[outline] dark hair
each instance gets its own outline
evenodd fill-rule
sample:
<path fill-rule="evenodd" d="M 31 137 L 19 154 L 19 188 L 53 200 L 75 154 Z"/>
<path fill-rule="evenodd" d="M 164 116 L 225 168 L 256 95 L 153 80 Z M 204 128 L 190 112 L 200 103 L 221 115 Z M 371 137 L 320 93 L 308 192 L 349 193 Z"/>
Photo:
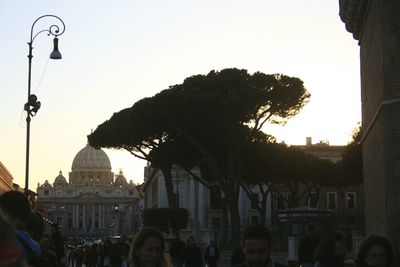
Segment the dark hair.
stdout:
<path fill-rule="evenodd" d="M 385 238 L 381 236 L 376 235 L 372 235 L 363 240 L 359 247 L 359 250 L 355 261 L 356 265 L 354 266 L 359 267 L 367 266 L 365 262 L 364 263 L 364 259 L 367 255 L 370 249 L 373 245 L 382 245 L 384 249 L 386 257 L 386 266 L 391 266 L 391 263 L 392 265 L 394 259 L 392 247 L 389 241 Z"/>
<path fill-rule="evenodd" d="M 43 218 L 41 213 L 37 211 L 31 211 L 28 216 L 25 225 L 25 230 L 30 233 L 31 237 L 37 241 L 39 242 L 43 235 L 44 231 L 45 231 Z"/>
<path fill-rule="evenodd" d="M 107 238 L 107 239 L 104 240 L 103 245 L 103 246 L 107 246 L 105 245 L 110 246 L 112 245 L 112 241 L 111 240 Z"/>
<path fill-rule="evenodd" d="M 15 239 L 15 235 L 16 235 L 14 226 L 9 221 L 7 217 L 7 215 L 6 217 L 0 208 L 0 245 L 1 245 L 10 241 L 11 240 Z"/>
<path fill-rule="evenodd" d="M 245 240 L 252 239 L 257 239 L 255 240 L 266 239 L 271 245 L 271 236 L 268 230 L 265 226 L 261 225 L 251 225 L 243 232 L 241 240 L 243 243 Z"/>
<path fill-rule="evenodd" d="M 7 191 L 0 196 L 0 206 L 6 213 L 9 217 L 13 219 L 18 219 L 22 221 L 20 222 L 25 222 L 29 214 L 30 210 L 30 206 L 29 202 L 27 198 L 22 192 L 16 191 Z"/>
<path fill-rule="evenodd" d="M 147 238 L 153 237 L 158 238 L 161 242 L 161 247 L 163 254 L 165 250 L 165 240 L 162 234 L 157 228 L 151 227 L 146 227 L 141 230 L 140 230 L 131 246 L 129 255 L 130 261 L 135 267 L 140 267 L 141 265 L 140 259 L 137 255 L 137 251 L 139 251 L 144 244 Z M 166 259 L 161 259 L 164 260 Z"/>
<path fill-rule="evenodd" d="M 344 241 L 344 234 L 338 231 L 333 231 L 335 232 L 329 232 L 325 234 L 319 244 L 316 248 L 315 253 L 315 258 L 314 256 L 315 261 L 319 262 L 323 262 L 343 265 L 344 261 L 344 258 L 338 258 L 338 257 L 335 252 L 336 252 L 335 248 L 337 240 L 338 241 Z"/>

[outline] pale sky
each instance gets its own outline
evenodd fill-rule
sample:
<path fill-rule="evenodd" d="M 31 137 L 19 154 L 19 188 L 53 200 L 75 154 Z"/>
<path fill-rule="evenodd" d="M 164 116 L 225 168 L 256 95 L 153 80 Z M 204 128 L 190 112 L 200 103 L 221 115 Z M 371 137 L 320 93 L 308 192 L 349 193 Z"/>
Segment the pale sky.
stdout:
<path fill-rule="evenodd" d="M 59 37 L 59 48 L 64 59 L 58 61 L 48 60 L 52 47 L 52 38 L 43 33 L 34 40 L 32 71 L 32 91 L 43 105 L 31 122 L 30 169 L 30 189 L 36 191 L 37 184 L 48 180 L 53 183 L 60 170 L 67 179 L 74 157 L 87 143 L 86 136 L 114 113 L 131 106 L 142 98 L 152 96 L 171 85 L 182 83 L 187 76 L 233 67 L 246 69 L 250 72 L 280 73 L 301 78 L 311 95 L 310 103 L 284 127 L 265 127 L 264 131 L 275 135 L 279 141 L 284 141 L 288 144 L 304 144 L 307 136 L 312 137 L 314 143 L 324 139 L 335 145 L 344 145 L 351 140 L 351 132 L 361 119 L 359 60 L 359 47 L 339 18 L 338 0 L 252 0 L 248 1 L 216 0 L 189 1 L 181 0 L 138 1 L 134 0 L 106 1 L 100 0 L 18 1 L 5 0 L 0 2 L 0 35 L 2 39 L 0 53 L 0 160 L 12 174 L 15 182 L 24 188 L 25 170 L 26 126 L 23 104 L 27 101 L 28 45 L 32 23 L 40 16 L 50 14 L 59 16 L 66 24 L 65 33 Z M 136 159 L 125 151 L 105 150 L 111 161 L 113 172 L 123 171 L 126 178 L 137 183 L 143 181 L 144 161 Z M 56 21 L 51 19 L 43 19 L 35 25 L 35 32 L 46 29 Z"/>

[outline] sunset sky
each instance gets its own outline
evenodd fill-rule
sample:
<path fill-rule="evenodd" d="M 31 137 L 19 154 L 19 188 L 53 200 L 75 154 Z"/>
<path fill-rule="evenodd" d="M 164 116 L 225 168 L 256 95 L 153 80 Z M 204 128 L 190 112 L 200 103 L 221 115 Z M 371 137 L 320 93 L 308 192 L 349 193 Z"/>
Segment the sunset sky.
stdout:
<path fill-rule="evenodd" d="M 292 0 L 270 1 L 266 0 L 234 1 L 187 1 L 181 0 L 153 1 L 122 0 L 118 1 L 86 0 L 34 1 L 0 1 L 0 34 L 2 41 L 0 52 L 0 160 L 12 174 L 16 183 L 23 187 L 25 174 L 26 124 L 23 106 L 27 99 L 28 67 L 28 44 L 32 24 L 40 15 L 51 14 L 59 16 L 66 24 L 65 33 L 59 37 L 59 48 L 64 59 L 57 61 L 49 60 L 53 39 L 42 32 L 34 41 L 32 69 L 32 91 L 42 103 L 42 107 L 31 122 L 30 189 L 36 190 L 37 184 L 49 180 L 52 184 L 61 169 L 67 180 L 75 154 L 87 144 L 86 136 L 114 113 L 131 106 L 142 98 L 152 96 L 171 85 L 182 83 L 187 76 L 233 67 L 246 69 L 250 72 L 280 73 L 302 79 L 311 95 L 310 103 L 284 127 L 266 125 L 263 130 L 276 136 L 278 140 L 291 144 L 305 144 L 306 137 L 311 136 L 314 142 L 326 140 L 333 145 L 345 145 L 351 138 L 351 132 L 361 120 L 359 53 L 358 44 L 346 30 L 339 16 L 338 0 Z M 142 182 L 144 161 L 136 159 L 126 152 L 106 150 L 115 173 L 122 169 L 126 178 L 137 183 Z M 35 25 L 35 32 L 46 29 L 58 21 L 51 19 L 43 19 Z"/>

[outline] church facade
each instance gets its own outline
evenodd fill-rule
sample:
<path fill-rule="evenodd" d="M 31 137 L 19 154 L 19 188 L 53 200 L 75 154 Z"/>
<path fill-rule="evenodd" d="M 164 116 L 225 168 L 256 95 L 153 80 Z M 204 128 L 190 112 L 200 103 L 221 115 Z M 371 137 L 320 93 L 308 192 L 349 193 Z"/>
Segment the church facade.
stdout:
<path fill-rule="evenodd" d="M 59 225 L 64 236 L 69 237 L 100 237 L 120 235 L 124 234 L 129 236 L 137 231 L 137 217 L 138 193 L 135 185 L 131 182 L 127 182 L 121 171 L 116 176 L 111 170 L 111 164 L 109 158 L 103 150 L 86 145 L 85 147 L 78 152 L 73 161 L 68 181 L 63 175 L 61 171 L 52 184 L 46 180 L 44 184 L 38 186 L 37 190 L 38 196 L 38 209 L 44 211 L 50 221 Z"/>

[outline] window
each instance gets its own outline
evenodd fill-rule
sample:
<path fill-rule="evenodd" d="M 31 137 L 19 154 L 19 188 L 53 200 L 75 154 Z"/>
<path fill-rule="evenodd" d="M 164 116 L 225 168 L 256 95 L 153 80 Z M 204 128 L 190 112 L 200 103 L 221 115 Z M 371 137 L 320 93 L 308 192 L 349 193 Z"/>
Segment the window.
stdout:
<path fill-rule="evenodd" d="M 179 193 L 174 193 L 175 200 L 175 204 L 178 209 L 180 205 L 179 197 Z"/>
<path fill-rule="evenodd" d="M 337 208 L 337 193 L 335 192 L 327 192 L 327 209 L 334 210 L 338 209 Z"/>
<path fill-rule="evenodd" d="M 129 192 L 129 194 L 130 196 L 134 195 L 134 190 L 130 189 Z"/>
<path fill-rule="evenodd" d="M 309 207 L 311 207 L 316 208 L 317 206 L 318 198 L 318 194 L 315 192 L 310 192 L 308 196 L 308 201 L 307 203 Z"/>
<path fill-rule="evenodd" d="M 356 207 L 356 193 L 354 192 L 346 192 L 346 199 L 345 197 L 346 203 L 346 209 L 349 210 L 354 210 Z"/>
<path fill-rule="evenodd" d="M 221 202 L 221 192 L 218 186 L 212 186 L 210 192 L 210 208 L 213 209 L 219 209 L 222 207 Z"/>
<path fill-rule="evenodd" d="M 284 196 L 280 195 L 276 198 L 276 207 L 279 211 L 280 210 L 285 208 L 285 203 Z"/>
<path fill-rule="evenodd" d="M 251 216 L 251 224 L 254 225 L 259 224 L 259 217 L 257 216 Z"/>
<path fill-rule="evenodd" d="M 45 196 L 49 195 L 49 191 L 47 190 L 45 190 L 44 193 Z"/>
<path fill-rule="evenodd" d="M 220 219 L 216 217 L 213 217 L 211 223 L 212 223 L 212 227 L 214 230 L 215 231 L 219 229 L 220 227 Z"/>
<path fill-rule="evenodd" d="M 277 210 L 280 210 L 285 209 L 290 207 L 290 202 L 289 204 L 290 197 L 290 193 L 288 192 L 282 192 L 284 193 L 277 194 L 275 200 L 274 208 Z"/>
<path fill-rule="evenodd" d="M 259 195 L 255 193 L 252 194 L 251 203 L 251 209 L 257 209 L 258 207 L 258 203 Z"/>

